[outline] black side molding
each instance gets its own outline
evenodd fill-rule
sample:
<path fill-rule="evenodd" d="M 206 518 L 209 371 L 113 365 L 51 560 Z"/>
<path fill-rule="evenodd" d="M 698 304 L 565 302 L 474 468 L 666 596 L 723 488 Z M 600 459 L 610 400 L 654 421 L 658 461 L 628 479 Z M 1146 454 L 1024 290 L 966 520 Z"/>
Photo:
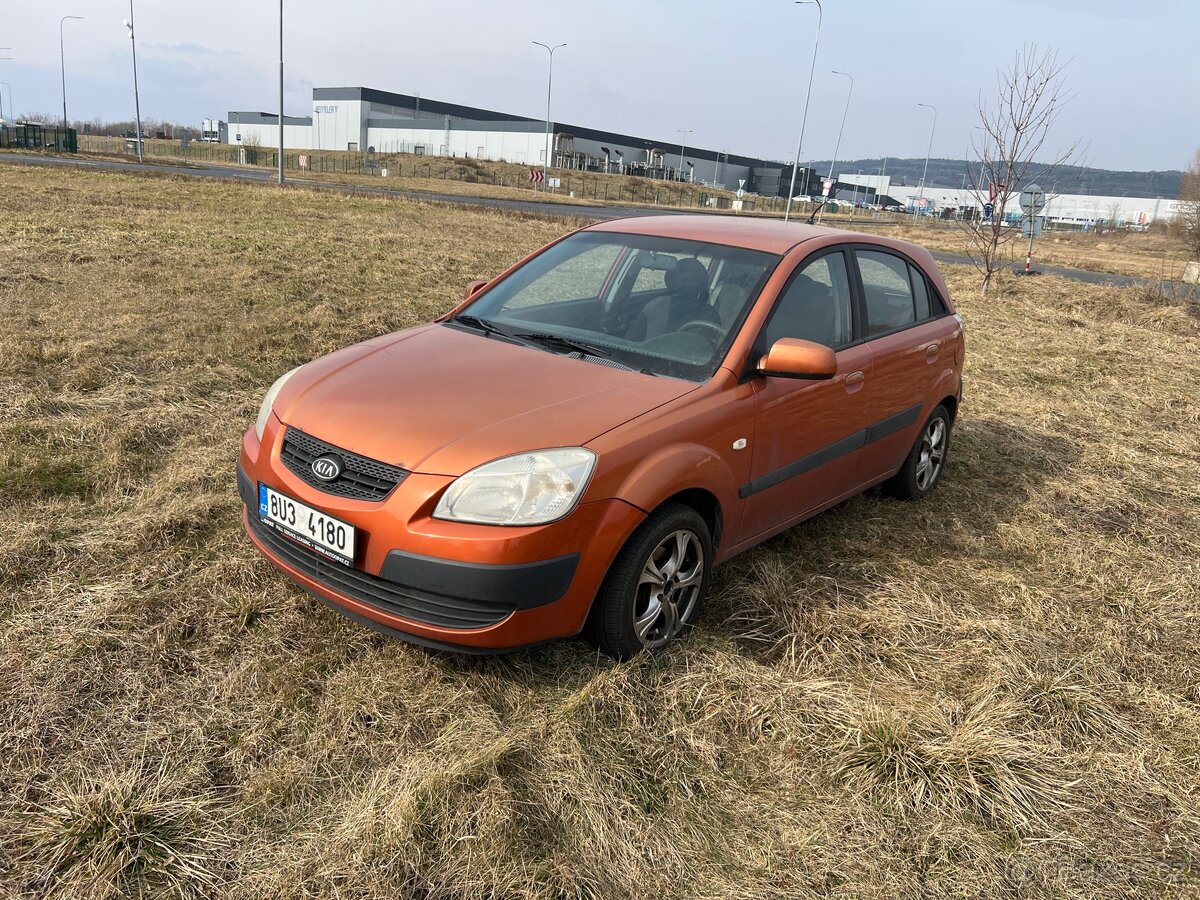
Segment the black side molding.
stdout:
<path fill-rule="evenodd" d="M 738 493 L 739 499 L 743 499 L 834 461 L 840 457 L 909 427 L 917 421 L 922 408 L 921 403 L 910 407 L 823 447 L 739 487 Z"/>
<path fill-rule="evenodd" d="M 866 430 L 866 444 L 882 439 L 911 426 L 916 422 L 922 408 L 921 404 L 917 404 L 870 426 Z"/>

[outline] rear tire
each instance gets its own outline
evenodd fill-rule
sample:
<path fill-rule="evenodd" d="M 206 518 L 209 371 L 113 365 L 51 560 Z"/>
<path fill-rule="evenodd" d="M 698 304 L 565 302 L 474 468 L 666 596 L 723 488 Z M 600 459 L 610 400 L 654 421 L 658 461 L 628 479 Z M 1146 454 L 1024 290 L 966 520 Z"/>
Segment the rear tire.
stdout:
<path fill-rule="evenodd" d="M 914 445 L 899 472 L 882 485 L 884 493 L 902 500 L 919 500 L 931 493 L 936 487 L 944 470 L 951 433 L 952 420 L 945 406 L 939 405 L 922 428 Z"/>
<path fill-rule="evenodd" d="M 645 650 L 656 650 L 675 640 L 691 626 L 708 587 L 713 558 L 712 537 L 705 521 L 692 507 L 672 502 L 659 507 L 640 525 L 617 555 L 597 595 L 585 627 L 585 637 L 602 652 L 618 660 L 628 659 Z"/>

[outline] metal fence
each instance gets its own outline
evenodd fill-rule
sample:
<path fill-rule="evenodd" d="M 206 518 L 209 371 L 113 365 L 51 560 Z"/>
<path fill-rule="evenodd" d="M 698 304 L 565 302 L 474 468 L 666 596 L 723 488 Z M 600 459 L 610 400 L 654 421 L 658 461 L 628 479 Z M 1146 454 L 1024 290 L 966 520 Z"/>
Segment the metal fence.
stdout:
<path fill-rule="evenodd" d="M 72 152 L 78 152 L 76 129 L 44 125 L 40 123 L 19 123 L 14 125 L 5 125 L 0 128 L 0 148 L 19 149 L 54 150 Z"/>

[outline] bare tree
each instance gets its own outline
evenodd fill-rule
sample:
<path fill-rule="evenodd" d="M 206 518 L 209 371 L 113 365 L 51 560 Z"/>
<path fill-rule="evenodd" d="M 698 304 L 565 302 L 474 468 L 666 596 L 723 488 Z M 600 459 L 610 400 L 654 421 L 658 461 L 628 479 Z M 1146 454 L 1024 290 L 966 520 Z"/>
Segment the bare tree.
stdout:
<path fill-rule="evenodd" d="M 1172 233 L 1181 241 L 1188 254 L 1188 259 L 1193 262 L 1200 261 L 1200 150 L 1197 151 L 1183 175 L 1176 215 L 1171 224 Z"/>
<path fill-rule="evenodd" d="M 1047 163 L 1035 161 L 1049 151 L 1047 140 L 1062 108 L 1074 96 L 1067 90 L 1064 75 L 1067 63 L 1060 63 L 1056 50 L 1040 51 L 1031 43 L 1016 52 L 1012 66 L 997 73 L 997 97 L 989 102 L 981 95 L 977 107 L 981 136 L 972 138 L 972 146 L 981 171 L 981 183 L 974 186 L 973 195 L 978 208 L 989 202 L 994 209 L 990 218 L 964 218 L 960 224 L 968 239 L 968 255 L 982 276 L 981 293 L 986 296 L 996 273 L 1003 265 L 1002 251 L 1007 243 L 1022 234 L 1019 228 L 1005 227 L 1005 214 L 1014 210 L 1021 187 L 1035 182 L 1052 183 L 1057 169 L 1073 160 L 1079 145 L 1077 140 L 1064 150 L 1054 152 Z"/>

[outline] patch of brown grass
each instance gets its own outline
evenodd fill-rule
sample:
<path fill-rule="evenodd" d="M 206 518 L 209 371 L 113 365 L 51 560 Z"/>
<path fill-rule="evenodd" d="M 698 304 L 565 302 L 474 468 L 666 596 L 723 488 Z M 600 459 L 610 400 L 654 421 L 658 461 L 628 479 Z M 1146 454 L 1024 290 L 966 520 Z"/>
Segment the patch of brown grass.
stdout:
<path fill-rule="evenodd" d="M 718 569 L 710 604 L 690 637 L 666 653 L 614 666 L 575 641 L 483 661 L 429 652 L 368 633 L 311 601 L 256 556 L 241 532 L 232 468 L 239 440 L 271 378 L 295 364 L 353 341 L 427 320 L 456 302 L 466 281 L 495 271 L 569 227 L 561 221 L 376 198 L 245 185 L 6 167 L 0 170 L 3 323 L 0 328 L 0 881 L 5 896 L 455 897 L 1192 896 L 1200 887 L 1200 663 L 1199 322 L 1185 302 L 1052 279 L 1001 279 L 993 299 L 979 301 L 969 269 L 946 270 L 969 327 L 966 395 L 944 484 L 921 505 L 860 496 Z"/>
<path fill-rule="evenodd" d="M 732 200 L 734 192 L 693 183 L 677 182 L 570 169 L 549 169 L 549 177 L 560 179 L 559 188 L 531 183 L 529 175 L 541 166 L 461 157 L 445 157 L 383 152 L 373 155 L 377 165 L 374 174 L 363 169 L 367 154 L 335 150 L 287 150 L 287 177 L 294 181 L 347 184 L 408 191 L 579 205 L 616 205 L 695 209 L 710 195 Z M 192 143 L 186 154 L 178 142 L 149 140 L 145 145 L 144 160 L 161 164 L 246 166 L 273 169 L 275 157 L 272 148 L 248 148 L 247 163 L 241 164 L 238 146 Z M 80 151 L 85 155 L 129 160 L 133 156 L 124 150 L 124 140 L 96 135 L 80 135 Z M 782 199 L 759 198 L 760 205 L 782 208 Z M 307 156 L 308 168 L 298 169 L 298 156 Z"/>
<path fill-rule="evenodd" d="M 1187 256 L 1178 243 L 1162 230 L 1143 232 L 1113 230 L 1100 234 L 1062 229 L 1046 231 L 1034 244 L 1034 266 L 1046 265 L 1145 278 L 1155 281 L 1173 282 L 1181 279 Z M 898 238 L 950 253 L 967 254 L 969 247 L 968 238 L 958 226 L 941 223 L 914 224 L 906 218 L 890 228 Z M 1017 233 L 1000 250 L 1006 268 L 1024 264 L 1029 243 Z"/>

